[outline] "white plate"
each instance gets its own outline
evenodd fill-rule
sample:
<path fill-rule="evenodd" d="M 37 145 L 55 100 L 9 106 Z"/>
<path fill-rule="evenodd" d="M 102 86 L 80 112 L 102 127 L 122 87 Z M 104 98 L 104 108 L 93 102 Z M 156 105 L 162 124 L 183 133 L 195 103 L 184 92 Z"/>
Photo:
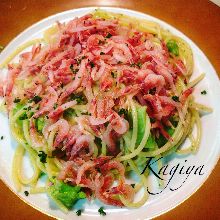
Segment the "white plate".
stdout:
<path fill-rule="evenodd" d="M 204 165 L 203 171 L 204 175 L 197 175 L 191 174 L 181 187 L 175 191 L 171 191 L 169 187 L 174 188 L 180 186 L 186 177 L 186 175 L 180 175 L 176 173 L 171 181 L 169 186 L 161 193 L 157 195 L 150 195 L 149 199 L 143 207 L 137 209 L 117 208 L 110 206 L 106 206 L 107 214 L 104 219 L 114 219 L 118 217 L 125 219 L 139 219 L 152 218 L 168 211 L 187 199 L 191 195 L 203 184 L 210 174 L 218 160 L 220 152 L 220 106 L 219 102 L 220 98 L 220 84 L 216 73 L 210 62 L 199 48 L 188 38 L 182 33 L 166 23 L 151 16 L 131 10 L 115 8 L 102 8 L 112 12 L 122 13 L 139 18 L 155 21 L 165 28 L 170 30 L 174 34 L 181 37 L 189 43 L 192 48 L 194 57 L 195 65 L 193 79 L 200 73 L 205 72 L 207 77 L 197 86 L 194 93 L 197 101 L 206 104 L 214 109 L 213 113 L 202 116 L 202 122 L 203 132 L 201 145 L 199 151 L 196 155 L 192 155 L 181 157 L 173 155 L 168 161 L 170 168 L 178 163 L 187 167 L 195 165 L 196 167 Z M 7 117 L 0 114 L 0 122 L 1 128 L 0 135 L 5 136 L 4 140 L 0 141 L 0 177 L 19 197 L 33 207 L 44 213 L 57 218 L 68 219 L 73 219 L 77 218 L 75 212 L 71 211 L 67 214 L 62 213 L 45 194 L 33 195 L 25 196 L 23 192 L 16 193 L 11 177 L 11 173 L 12 159 L 16 144 L 10 135 Z M 43 31 L 52 25 L 56 21 L 66 21 L 77 16 L 81 16 L 94 10 L 94 7 L 84 8 L 67 11 L 54 15 L 39 22 L 27 29 L 15 38 L 4 50 L 0 55 L 0 63 L 16 48 L 23 43 L 31 39 L 36 38 L 41 36 Z M 80 219 L 97 219 L 101 218 L 97 211 L 101 203 L 95 201 L 91 203 L 85 202 L 81 202 L 85 210 Z M 151 173 L 151 179 L 150 190 L 155 192 L 159 190 Z M 200 91 L 207 90 L 207 95 L 201 95 Z M 28 163 L 25 163 L 25 169 L 29 168 Z"/>

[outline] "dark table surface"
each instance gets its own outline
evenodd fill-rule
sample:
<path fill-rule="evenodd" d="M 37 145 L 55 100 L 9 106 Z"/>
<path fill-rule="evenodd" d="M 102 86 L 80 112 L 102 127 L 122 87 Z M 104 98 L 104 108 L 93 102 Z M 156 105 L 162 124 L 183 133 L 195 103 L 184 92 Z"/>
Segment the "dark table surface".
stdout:
<path fill-rule="evenodd" d="M 36 22 L 50 15 L 70 9 L 89 6 L 114 6 L 127 8 L 140 11 L 152 15 L 169 23 L 184 33 L 196 43 L 203 51 L 210 60 L 220 75 L 220 7 L 219 7 L 207 0 L 143 0 L 77 0 L 28 0 L 24 1 L 14 0 L 0 0 L 0 45 L 6 45 L 18 34 L 26 28 Z M 158 219 L 176 219 L 180 220 L 187 219 L 220 219 L 220 191 L 219 187 L 220 179 L 220 165 L 219 162 L 208 179 L 198 191 L 187 200 L 173 210 L 159 217 Z M 0 219 L 5 220 L 34 220 L 36 219 L 45 220 L 50 218 L 27 205 L 23 202 L 15 195 L 0 181 Z"/>

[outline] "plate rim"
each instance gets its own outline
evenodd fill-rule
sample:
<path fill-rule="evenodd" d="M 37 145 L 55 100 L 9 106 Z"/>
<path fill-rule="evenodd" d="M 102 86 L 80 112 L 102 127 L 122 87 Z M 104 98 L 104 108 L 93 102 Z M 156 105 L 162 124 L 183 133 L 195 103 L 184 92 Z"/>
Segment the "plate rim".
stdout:
<path fill-rule="evenodd" d="M 87 10 L 103 9 L 104 11 L 105 9 L 112 10 L 110 9 L 117 10 L 121 10 L 123 14 L 123 12 L 130 12 L 144 16 L 149 16 L 150 18 L 148 19 L 155 19 L 157 23 L 159 20 L 159 25 L 163 27 L 164 29 L 163 25 L 165 25 L 172 29 L 176 29 L 174 30 L 179 33 L 176 35 L 180 34 L 185 36 L 190 43 L 191 44 L 196 47 L 200 54 L 204 55 L 203 56 L 209 64 L 215 74 L 212 74 L 212 77 L 215 77 L 218 85 L 218 94 L 220 97 L 220 84 L 219 77 L 216 70 L 215 70 L 214 66 L 210 61 L 209 59 L 200 47 L 184 33 L 173 25 L 172 25 L 165 21 L 150 14 L 124 7 L 100 6 L 90 6 L 88 7 L 80 7 L 62 11 L 51 15 L 44 18 L 34 23 L 26 28 L 17 35 L 9 42 L 1 53 L 0 58 L 6 56 L 4 55 L 8 53 L 7 51 L 10 46 L 14 44 L 20 38 L 30 30 L 47 21 L 54 18 L 65 14 Z M 151 217 L 152 219 L 162 215 L 166 213 L 175 208 L 183 203 L 187 200 L 199 190 L 207 180 L 215 168 L 219 160 L 220 156 L 220 146 L 219 149 L 218 156 L 215 157 L 215 161 L 212 166 L 212 168 L 207 171 L 207 175 L 206 176 L 190 195 L 189 195 L 184 199 L 176 204 L 169 207 L 165 210 L 161 212 L 159 212 Z M 42 208 L 35 205 L 21 197 L 3 178 L 4 178 L 1 173 L 0 175 L 0 179 L 8 189 L 20 199 L 28 205 L 42 213 L 46 215 L 47 216 L 57 219 L 62 219 L 48 212 L 43 210 Z M 217 130 L 218 134 L 216 137 L 216 139 L 220 140 L 220 130 Z M 218 123 L 218 128 L 220 128 L 220 123 Z M 140 18 L 142 19 L 149 20 L 146 18 Z M 135 17 L 135 15 L 133 16 L 131 17 Z"/>

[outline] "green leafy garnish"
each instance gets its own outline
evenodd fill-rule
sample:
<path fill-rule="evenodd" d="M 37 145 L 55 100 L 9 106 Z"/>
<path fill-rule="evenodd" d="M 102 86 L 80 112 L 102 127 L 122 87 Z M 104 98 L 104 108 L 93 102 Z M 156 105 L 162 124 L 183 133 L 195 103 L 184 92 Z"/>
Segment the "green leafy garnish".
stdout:
<path fill-rule="evenodd" d="M 100 52 L 100 55 L 105 55 L 105 53 L 104 52 Z"/>
<path fill-rule="evenodd" d="M 168 49 L 169 52 L 176 56 L 179 56 L 179 47 L 176 42 L 176 41 L 173 40 L 169 40 L 166 45 Z"/>
<path fill-rule="evenodd" d="M 175 102 L 179 102 L 179 97 L 177 96 L 172 96 L 172 98 Z"/>
<path fill-rule="evenodd" d="M 78 65 L 80 64 L 82 60 L 86 58 L 86 56 L 83 56 L 77 59 L 75 59 Z"/>
<path fill-rule="evenodd" d="M 104 207 L 100 207 L 98 211 L 100 215 L 105 216 L 106 214 L 105 210 L 104 212 Z"/>
<path fill-rule="evenodd" d="M 130 184 L 133 189 L 135 186 L 135 184 Z"/>
<path fill-rule="evenodd" d="M 1 136 L 1 140 L 3 140 L 3 138 L 5 137 Z"/>
<path fill-rule="evenodd" d="M 71 94 L 70 99 L 72 100 L 76 100 L 77 102 L 77 104 L 85 104 L 85 100 L 86 101 L 84 96 L 81 94 Z"/>
<path fill-rule="evenodd" d="M 76 116 L 76 113 L 74 109 L 70 108 L 69 108 L 65 110 L 64 109 L 63 116 L 65 119 L 69 119 L 73 117 L 74 116 Z"/>
<path fill-rule="evenodd" d="M 38 103 L 43 99 L 39 96 L 35 96 L 29 101 L 32 102 L 32 101 L 35 102 L 36 105 Z"/>
<path fill-rule="evenodd" d="M 25 196 L 28 196 L 29 194 L 29 192 L 28 191 L 24 191 Z"/>
<path fill-rule="evenodd" d="M 22 100 L 19 98 L 15 98 L 14 101 L 14 103 L 18 103 Z"/>
<path fill-rule="evenodd" d="M 105 41 L 99 40 L 98 43 L 100 45 L 105 43 Z"/>
<path fill-rule="evenodd" d="M 121 117 L 121 115 L 127 116 L 128 114 L 128 110 L 123 108 L 121 108 L 122 109 L 119 109 L 118 113 Z"/>
<path fill-rule="evenodd" d="M 66 208 L 71 209 L 77 200 L 86 198 L 86 196 L 84 192 L 82 192 L 80 187 L 78 186 L 72 186 L 63 182 L 59 181 L 55 179 L 53 185 L 49 187 L 48 192 L 49 194 L 54 200 L 57 204 L 63 204 Z"/>
<path fill-rule="evenodd" d="M 115 72 L 111 71 L 111 75 L 114 79 L 115 77 L 116 79 L 117 75 Z"/>
<path fill-rule="evenodd" d="M 92 62 L 90 62 L 90 64 L 91 68 L 95 67 L 95 64 Z"/>
<path fill-rule="evenodd" d="M 78 68 L 74 69 L 73 64 L 70 65 L 70 71 L 71 69 L 72 73 L 76 74 L 79 70 Z"/>
<path fill-rule="evenodd" d="M 102 142 L 101 138 L 99 138 L 95 136 L 95 140 L 94 141 L 97 146 L 101 147 L 102 146 Z"/>
<path fill-rule="evenodd" d="M 44 151 L 39 151 L 39 154 L 38 155 L 40 159 L 40 162 L 45 163 L 46 163 L 47 155 Z"/>
<path fill-rule="evenodd" d="M 105 38 L 111 38 L 112 36 L 112 34 L 110 33 L 108 33 Z"/>
<path fill-rule="evenodd" d="M 202 95 L 206 95 L 207 93 L 206 89 L 205 91 L 204 89 L 201 93 Z"/>
<path fill-rule="evenodd" d="M 81 216 L 82 210 L 77 210 L 76 213 L 77 216 Z"/>
<path fill-rule="evenodd" d="M 54 111 L 58 106 L 58 104 L 56 102 L 53 107 Z"/>
<path fill-rule="evenodd" d="M 20 115 L 18 119 L 20 120 L 24 120 L 28 119 L 27 113 L 25 111 L 24 113 Z"/>
<path fill-rule="evenodd" d="M 140 62 L 136 63 L 133 63 L 129 65 L 132 67 L 136 67 L 141 68 L 142 67 L 142 63 Z"/>

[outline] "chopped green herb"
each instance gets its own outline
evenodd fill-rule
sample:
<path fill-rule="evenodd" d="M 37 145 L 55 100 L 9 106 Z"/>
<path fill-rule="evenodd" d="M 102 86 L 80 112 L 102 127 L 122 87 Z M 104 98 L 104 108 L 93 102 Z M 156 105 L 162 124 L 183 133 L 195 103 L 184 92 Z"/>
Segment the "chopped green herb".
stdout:
<path fill-rule="evenodd" d="M 15 98 L 14 101 L 14 103 L 18 103 L 22 100 L 19 98 Z"/>
<path fill-rule="evenodd" d="M 24 113 L 19 116 L 19 120 L 24 120 L 28 119 L 28 117 L 25 111 Z"/>
<path fill-rule="evenodd" d="M 74 69 L 73 66 L 73 64 L 70 65 L 70 71 L 71 69 L 72 73 L 76 74 L 79 70 L 78 68 Z M 61 85 L 61 87 L 62 87 L 62 86 Z"/>
<path fill-rule="evenodd" d="M 5 137 L 1 136 L 1 140 L 3 140 L 3 138 Z"/>
<path fill-rule="evenodd" d="M 135 66 L 139 68 L 143 67 L 142 66 L 142 63 L 140 62 L 136 63 L 134 63 L 130 64 L 131 67 L 135 67 Z"/>
<path fill-rule="evenodd" d="M 39 151 L 39 154 L 38 155 L 40 159 L 40 162 L 45 163 L 46 163 L 47 155 L 44 151 Z"/>
<path fill-rule="evenodd" d="M 26 107 L 28 108 L 24 108 L 24 110 L 30 111 L 32 107 L 30 106 Z"/>
<path fill-rule="evenodd" d="M 29 192 L 28 191 L 24 191 L 25 196 L 28 196 L 29 194 Z"/>
<path fill-rule="evenodd" d="M 103 126 L 108 127 L 109 123 L 109 121 L 108 121 L 103 124 L 105 125 Z"/>
<path fill-rule="evenodd" d="M 131 184 L 132 188 L 136 187 L 135 186 L 135 184 Z"/>
<path fill-rule="evenodd" d="M 179 102 L 179 97 L 177 96 L 172 96 L 172 98 L 175 102 Z"/>
<path fill-rule="evenodd" d="M 110 33 L 108 33 L 105 38 L 111 38 L 112 36 L 112 34 Z"/>
<path fill-rule="evenodd" d="M 100 55 L 105 55 L 105 53 L 104 52 L 100 52 Z"/>
<path fill-rule="evenodd" d="M 118 61 L 117 65 L 118 64 L 122 64 L 122 61 Z"/>
<path fill-rule="evenodd" d="M 74 116 L 76 116 L 76 113 L 74 109 L 73 108 L 69 108 L 65 110 L 64 109 L 63 116 L 65 119 L 69 119 Z"/>
<path fill-rule="evenodd" d="M 55 111 L 55 109 L 59 106 L 58 105 L 56 102 L 53 107 Z"/>
<path fill-rule="evenodd" d="M 140 68 L 142 67 L 142 63 L 140 62 L 139 62 L 135 65 Z"/>
<path fill-rule="evenodd" d="M 81 216 L 82 212 L 82 210 L 77 210 L 76 213 L 77 216 Z"/>
<path fill-rule="evenodd" d="M 39 96 L 35 96 L 31 99 L 31 103 L 32 101 L 35 102 L 36 105 L 38 103 L 43 99 Z"/>
<path fill-rule="evenodd" d="M 150 122 L 153 123 L 157 122 L 156 121 L 154 118 L 150 118 Z"/>
<path fill-rule="evenodd" d="M 98 211 L 100 215 L 105 216 L 106 214 L 105 210 L 104 212 L 104 207 L 100 207 Z"/>
<path fill-rule="evenodd" d="M 95 67 L 95 64 L 92 62 L 90 62 L 90 64 L 91 68 Z"/>
<path fill-rule="evenodd" d="M 76 60 L 76 61 L 78 65 L 80 64 L 82 60 L 86 58 L 86 56 L 83 56 L 77 59 Z"/>
<path fill-rule="evenodd" d="M 169 40 L 166 45 L 168 49 L 169 52 L 176 56 L 179 56 L 179 47 L 176 42 L 176 41 L 173 40 Z"/>
<path fill-rule="evenodd" d="M 115 72 L 111 71 L 111 75 L 114 79 L 115 77 L 116 79 L 117 75 Z"/>
<path fill-rule="evenodd" d="M 105 43 L 105 41 L 99 40 L 98 43 L 100 45 Z"/>
<path fill-rule="evenodd" d="M 149 90 L 149 94 L 154 95 L 155 95 L 156 91 L 156 87 L 153 88 Z"/>
<path fill-rule="evenodd" d="M 127 116 L 128 114 L 128 110 L 127 109 L 121 108 L 120 110 L 119 108 L 118 114 L 121 115 Z"/>
<path fill-rule="evenodd" d="M 91 115 L 91 113 L 87 112 L 83 112 L 80 114 L 85 115 Z"/>
<path fill-rule="evenodd" d="M 201 93 L 202 95 L 206 95 L 207 93 L 206 89 L 205 91 L 204 89 Z"/>
<path fill-rule="evenodd" d="M 86 100 L 85 99 L 83 95 L 81 94 L 71 94 L 70 99 L 72 100 L 76 100 L 77 102 L 77 104 L 81 104 L 85 103 Z"/>
<path fill-rule="evenodd" d="M 94 141 L 97 146 L 101 147 L 102 146 L 102 142 L 101 138 L 95 137 L 95 140 Z"/>

